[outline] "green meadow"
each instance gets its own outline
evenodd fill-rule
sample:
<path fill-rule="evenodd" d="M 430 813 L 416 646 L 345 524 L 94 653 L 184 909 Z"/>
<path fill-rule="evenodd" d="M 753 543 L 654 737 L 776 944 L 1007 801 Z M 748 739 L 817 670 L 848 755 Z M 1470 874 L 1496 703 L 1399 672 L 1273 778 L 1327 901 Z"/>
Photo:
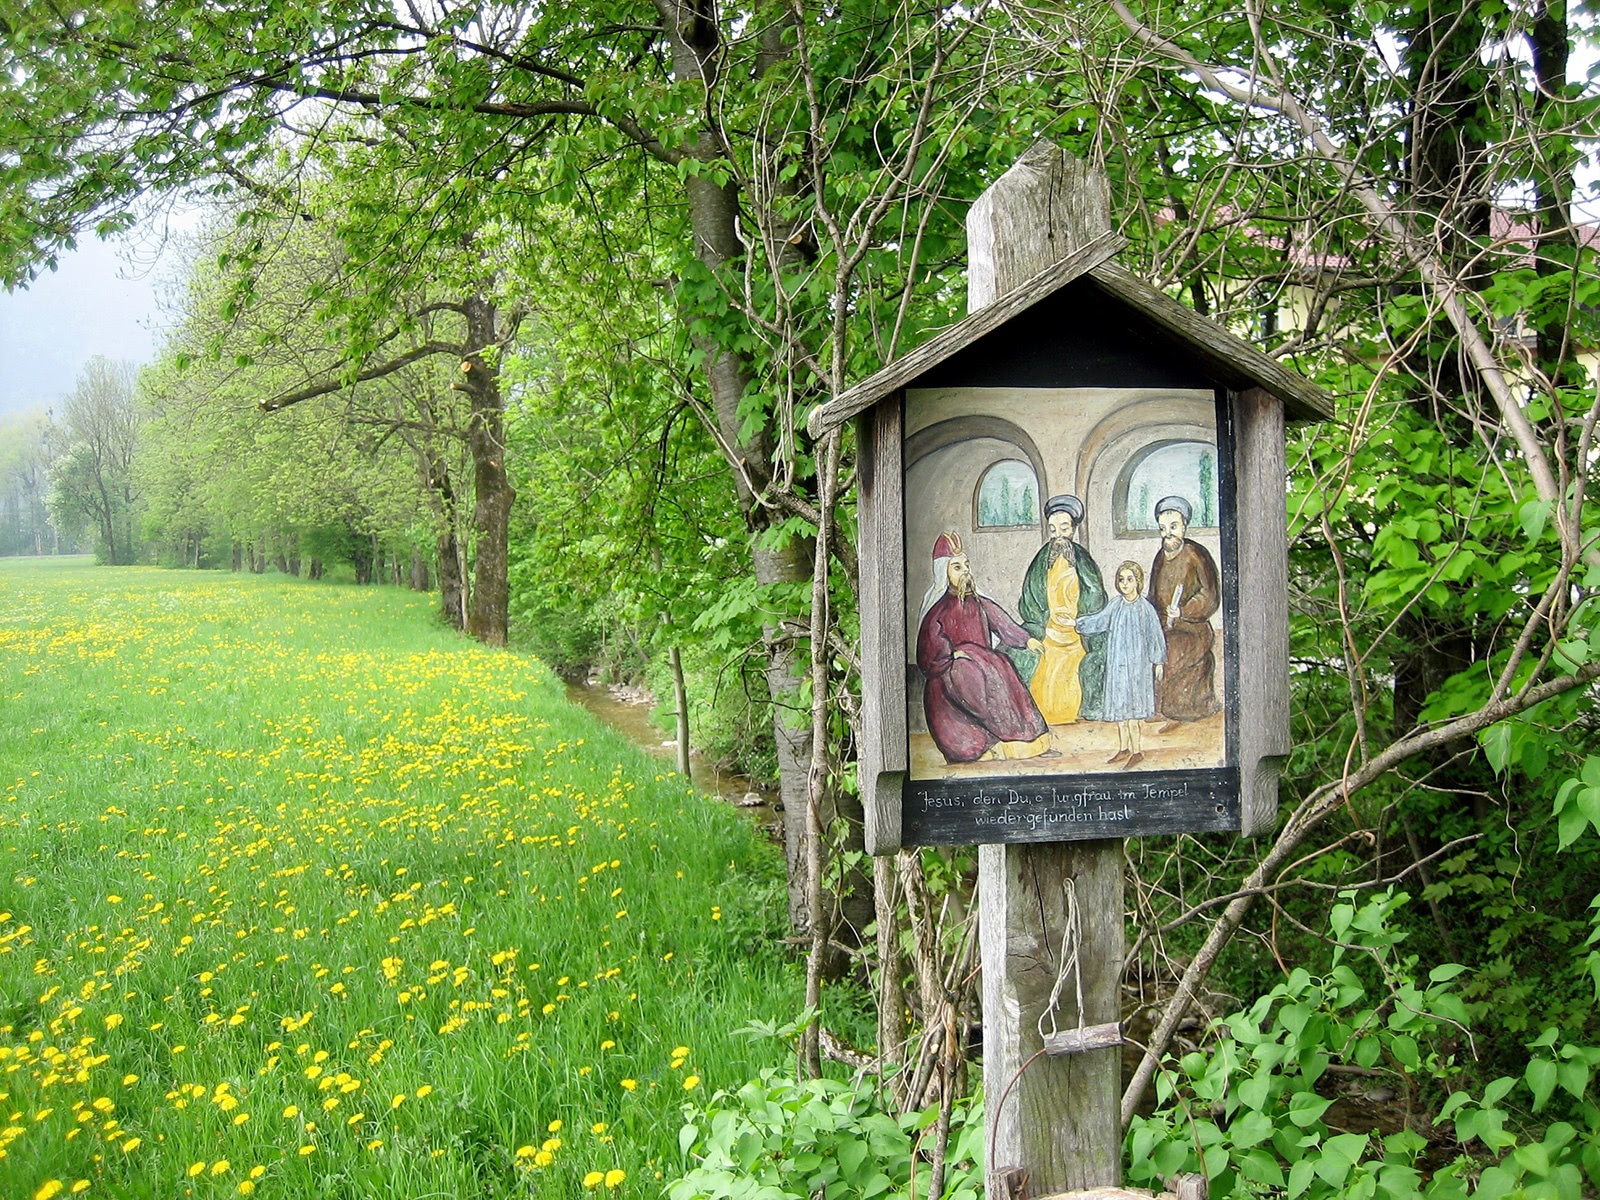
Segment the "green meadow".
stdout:
<path fill-rule="evenodd" d="M 700 1090 L 740 1084 L 784 1051 L 736 1031 L 800 1009 L 800 978 L 784 958 L 781 859 L 753 827 L 566 703 L 560 682 L 536 659 L 484 650 L 436 626 L 429 598 L 397 589 L 340 587 L 258 577 L 0 559 L 0 1197 L 372 1197 L 655 1196 L 677 1167 L 682 1108 Z"/>

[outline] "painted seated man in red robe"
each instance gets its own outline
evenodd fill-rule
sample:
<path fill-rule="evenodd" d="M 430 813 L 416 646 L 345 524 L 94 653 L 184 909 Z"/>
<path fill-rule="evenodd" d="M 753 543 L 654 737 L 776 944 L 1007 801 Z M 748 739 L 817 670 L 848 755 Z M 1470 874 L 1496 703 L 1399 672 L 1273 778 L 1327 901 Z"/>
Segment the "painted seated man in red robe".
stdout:
<path fill-rule="evenodd" d="M 924 602 L 917 642 L 917 663 L 925 678 L 924 706 L 931 737 L 948 763 L 1051 755 L 1048 728 L 1027 687 L 1008 658 L 995 647 L 997 642 L 1019 649 L 1039 650 L 1040 645 L 990 598 L 978 593 L 968 560 L 955 533 L 947 532 L 936 541 L 934 552 L 934 584 Z"/>

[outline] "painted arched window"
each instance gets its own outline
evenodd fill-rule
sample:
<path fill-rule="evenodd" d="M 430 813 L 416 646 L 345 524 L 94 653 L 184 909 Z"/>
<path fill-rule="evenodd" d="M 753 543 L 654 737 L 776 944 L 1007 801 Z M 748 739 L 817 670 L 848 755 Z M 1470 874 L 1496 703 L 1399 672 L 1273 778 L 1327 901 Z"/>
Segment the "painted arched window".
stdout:
<path fill-rule="evenodd" d="M 995 463 L 984 472 L 977 487 L 974 506 L 974 526 L 979 529 L 1037 528 L 1039 521 L 1039 487 L 1033 468 L 1022 460 L 1006 459 Z"/>
<path fill-rule="evenodd" d="M 1119 474 L 1114 492 L 1116 534 L 1141 536 L 1159 530 L 1153 509 L 1156 502 L 1169 495 L 1182 496 L 1193 508 L 1190 529 L 1214 529 L 1220 525 L 1220 510 L 1217 447 L 1210 442 L 1194 440 L 1169 440 L 1148 445 L 1130 459 Z"/>

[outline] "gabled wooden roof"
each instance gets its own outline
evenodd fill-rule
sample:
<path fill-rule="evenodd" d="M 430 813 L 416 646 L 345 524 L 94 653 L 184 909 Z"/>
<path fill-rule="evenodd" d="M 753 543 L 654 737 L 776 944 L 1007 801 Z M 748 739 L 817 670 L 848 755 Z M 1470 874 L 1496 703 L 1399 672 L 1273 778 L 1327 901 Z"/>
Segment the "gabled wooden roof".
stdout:
<path fill-rule="evenodd" d="M 821 437 L 898 389 L 914 384 L 918 378 L 1029 308 L 1078 279 L 1131 309 L 1210 369 L 1222 383 L 1239 388 L 1260 387 L 1283 401 L 1289 420 L 1321 420 L 1333 417 L 1331 402 L 1321 389 L 1219 326 L 1152 287 L 1110 260 L 1127 242 L 1109 232 L 1043 270 L 1001 298 L 974 313 L 824 405 L 813 408 L 806 425 L 812 437 Z"/>

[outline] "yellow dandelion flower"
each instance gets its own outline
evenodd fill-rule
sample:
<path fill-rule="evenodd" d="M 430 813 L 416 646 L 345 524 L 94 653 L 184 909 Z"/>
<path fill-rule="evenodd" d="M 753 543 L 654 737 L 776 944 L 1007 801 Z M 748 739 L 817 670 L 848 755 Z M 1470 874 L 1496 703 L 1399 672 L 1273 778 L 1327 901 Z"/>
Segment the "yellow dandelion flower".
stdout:
<path fill-rule="evenodd" d="M 50 1200 L 61 1193 L 63 1185 L 59 1179 L 50 1179 L 40 1186 L 34 1194 L 34 1200 Z"/>
<path fill-rule="evenodd" d="M 298 1148 L 298 1154 L 301 1156 L 308 1156 L 314 1153 L 315 1147 L 314 1145 L 304 1145 Z"/>
<path fill-rule="evenodd" d="M 523 1145 L 515 1150 L 515 1157 L 519 1159 L 526 1159 L 535 1157 L 538 1151 L 531 1145 Z"/>
<path fill-rule="evenodd" d="M 141 1077 L 137 1074 L 130 1073 L 123 1076 L 122 1081 L 122 1086 L 132 1086 L 138 1082 Z"/>
<path fill-rule="evenodd" d="M 631 1078 L 625 1078 L 620 1081 L 620 1086 L 625 1090 L 631 1092 L 637 1088 L 638 1084 L 636 1080 Z"/>
<path fill-rule="evenodd" d="M 596 1170 L 588 1172 L 583 1178 L 582 1185 L 585 1189 L 592 1189 L 602 1184 L 605 1178 L 604 1173 Z"/>
<path fill-rule="evenodd" d="M 697 1075 L 691 1075 L 684 1079 L 682 1086 L 684 1090 L 694 1090 L 700 1084 L 700 1077 Z"/>
<path fill-rule="evenodd" d="M 562 1119 L 552 1119 L 547 1126 L 547 1131 L 551 1133 L 559 1132 L 563 1125 Z"/>
<path fill-rule="evenodd" d="M 210 1170 L 210 1174 L 215 1177 L 226 1173 L 230 1168 L 231 1164 L 229 1160 L 224 1159 L 215 1161 Z"/>
<path fill-rule="evenodd" d="M 625 1171 L 618 1169 L 613 1169 L 605 1173 L 604 1180 L 604 1184 L 607 1189 L 614 1189 L 624 1181 L 626 1177 Z"/>
<path fill-rule="evenodd" d="M 671 1052 L 671 1057 L 678 1058 L 686 1058 L 691 1052 L 689 1047 L 680 1045 L 674 1048 Z"/>
<path fill-rule="evenodd" d="M 119 1013 L 112 1013 L 107 1015 L 104 1021 L 105 1028 L 109 1030 L 114 1029 L 121 1025 L 124 1020 L 124 1016 Z"/>
<path fill-rule="evenodd" d="M 394 1094 L 391 1100 L 391 1109 L 397 1109 L 406 1101 L 407 1097 L 405 1093 Z"/>
<path fill-rule="evenodd" d="M 606 1122 L 600 1121 L 592 1124 L 590 1128 L 592 1133 L 597 1134 L 601 1134 L 605 1132 L 608 1127 Z"/>
<path fill-rule="evenodd" d="M 207 1165 L 205 1161 L 198 1161 L 191 1164 L 187 1169 L 186 1173 L 188 1177 L 193 1178 L 198 1176 L 205 1170 Z"/>
<path fill-rule="evenodd" d="M 296 1105 L 290 1104 L 283 1109 L 281 1114 L 284 1119 L 292 1119 L 298 1115 L 300 1111 Z"/>
<path fill-rule="evenodd" d="M 422 1098 L 430 1094 L 433 1090 L 432 1086 L 428 1084 L 424 1084 L 417 1089 L 414 1094 L 416 1098 Z"/>
<path fill-rule="evenodd" d="M 138 1137 L 133 1137 L 128 1139 L 121 1144 L 121 1148 L 124 1153 L 130 1153 L 138 1148 L 142 1143 L 142 1139 Z"/>
<path fill-rule="evenodd" d="M 74 1195 L 78 1195 L 88 1190 L 91 1185 L 89 1179 L 80 1179 L 73 1184 L 70 1189 L 70 1193 Z"/>
<path fill-rule="evenodd" d="M 248 1178 L 240 1181 L 236 1188 L 239 1195 L 249 1195 L 255 1192 L 256 1186 L 254 1182 Z"/>
<path fill-rule="evenodd" d="M 257 1164 L 250 1169 L 249 1176 L 252 1179 L 258 1179 L 265 1174 L 266 1170 L 265 1166 L 261 1164 Z"/>

